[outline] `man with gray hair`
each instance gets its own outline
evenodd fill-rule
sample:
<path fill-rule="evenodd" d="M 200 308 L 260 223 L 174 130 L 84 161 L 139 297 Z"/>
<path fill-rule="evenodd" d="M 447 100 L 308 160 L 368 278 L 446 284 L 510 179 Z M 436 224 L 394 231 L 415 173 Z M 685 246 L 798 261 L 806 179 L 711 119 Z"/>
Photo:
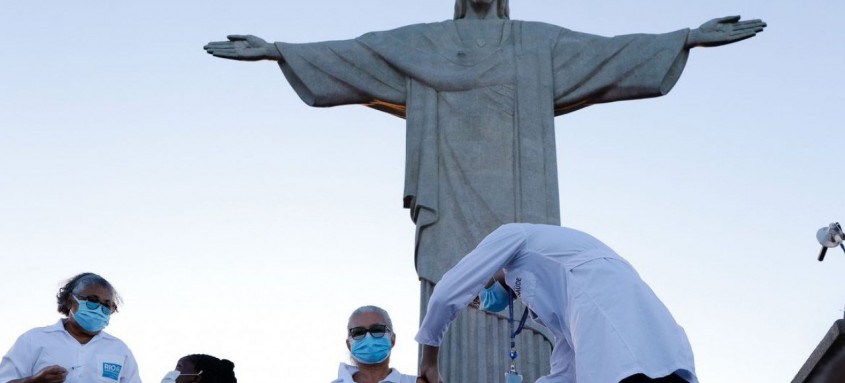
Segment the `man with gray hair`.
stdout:
<path fill-rule="evenodd" d="M 380 307 L 369 305 L 360 307 L 352 312 L 348 320 L 346 346 L 350 350 L 354 367 L 341 362 L 338 371 L 338 378 L 331 383 L 414 383 L 418 381 L 416 376 L 401 374 L 397 369 L 389 367 L 390 354 L 395 341 L 392 322 L 388 313 Z"/>

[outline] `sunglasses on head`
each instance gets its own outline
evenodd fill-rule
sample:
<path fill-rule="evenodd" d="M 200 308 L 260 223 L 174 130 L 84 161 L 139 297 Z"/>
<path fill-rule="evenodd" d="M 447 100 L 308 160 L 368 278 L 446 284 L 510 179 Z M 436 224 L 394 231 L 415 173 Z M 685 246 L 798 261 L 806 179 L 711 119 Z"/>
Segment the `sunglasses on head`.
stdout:
<path fill-rule="evenodd" d="M 391 331 L 389 327 L 385 325 L 379 324 L 374 324 L 369 329 L 362 327 L 354 327 L 349 329 L 348 333 L 351 338 L 355 340 L 359 340 L 365 337 L 368 332 L 373 336 L 371 337 L 379 338 L 384 337 L 386 333 Z"/>

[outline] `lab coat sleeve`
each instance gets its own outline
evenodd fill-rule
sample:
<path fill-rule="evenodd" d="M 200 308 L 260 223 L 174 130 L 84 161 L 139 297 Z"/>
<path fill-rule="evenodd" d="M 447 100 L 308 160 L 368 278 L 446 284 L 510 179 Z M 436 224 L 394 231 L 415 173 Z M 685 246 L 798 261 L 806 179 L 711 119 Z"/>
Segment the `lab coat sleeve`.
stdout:
<path fill-rule="evenodd" d="M 32 375 L 31 368 L 34 364 L 32 352 L 30 345 L 31 342 L 28 333 L 19 337 L 17 340 L 0 362 L 0 382 L 4 383 L 9 381 L 28 377 Z"/>
<path fill-rule="evenodd" d="M 433 346 L 439 346 L 449 325 L 456 317 L 459 311 L 466 307 L 479 293 L 490 278 L 498 271 L 504 267 L 515 257 L 525 240 L 526 236 L 523 226 L 519 224 L 509 224 L 500 227 L 484 239 L 473 251 L 468 254 L 443 276 L 436 286 L 429 301 L 426 313 L 415 339 L 418 343 Z"/>
<path fill-rule="evenodd" d="M 122 374 L 121 383 L 141 383 L 141 380 L 139 376 L 139 371 L 137 363 L 131 351 L 127 348 L 127 352 L 124 369 L 126 369 L 125 374 Z"/>

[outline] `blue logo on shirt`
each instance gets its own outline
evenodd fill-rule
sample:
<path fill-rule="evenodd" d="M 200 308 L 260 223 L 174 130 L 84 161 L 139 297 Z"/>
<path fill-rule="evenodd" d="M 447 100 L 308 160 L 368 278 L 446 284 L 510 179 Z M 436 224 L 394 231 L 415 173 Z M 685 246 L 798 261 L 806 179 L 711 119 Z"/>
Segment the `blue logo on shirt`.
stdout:
<path fill-rule="evenodd" d="M 108 363 L 103 363 L 103 375 L 101 376 L 117 381 L 119 377 L 122 366 L 118 364 Z"/>

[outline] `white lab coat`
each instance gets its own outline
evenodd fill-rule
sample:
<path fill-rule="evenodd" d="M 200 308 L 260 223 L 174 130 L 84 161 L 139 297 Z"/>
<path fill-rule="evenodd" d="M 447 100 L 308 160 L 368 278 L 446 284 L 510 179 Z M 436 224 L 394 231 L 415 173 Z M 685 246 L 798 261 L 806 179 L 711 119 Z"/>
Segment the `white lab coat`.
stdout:
<path fill-rule="evenodd" d="M 92 383 L 96 382 L 117 383 L 141 383 L 136 362 L 129 348 L 119 339 L 103 331 L 94 336 L 87 344 L 81 344 L 64 329 L 62 320 L 51 326 L 32 329 L 21 335 L 0 363 L 0 383 L 35 375 L 44 368 L 53 365 L 59 365 L 69 370 L 65 383 Z"/>
<path fill-rule="evenodd" d="M 349 365 L 341 362 L 338 371 L 338 378 L 331 383 L 355 383 L 352 377 L 358 371 L 358 367 Z M 384 379 L 379 382 L 381 383 L 416 383 L 417 376 L 401 374 L 397 369 L 391 368 L 390 374 Z"/>
<path fill-rule="evenodd" d="M 696 383 L 692 351 L 684 331 L 674 320 L 668 310 L 628 263 L 607 246 L 588 234 L 572 229 L 548 225 L 522 224 L 506 224 L 489 235 L 438 282 L 429 302 L 427 312 L 415 340 L 422 344 L 439 346 L 449 324 L 479 293 L 496 271 L 504 269 L 507 283 L 531 310 L 533 319 L 548 328 L 555 337 L 551 361 L 551 374 L 539 379 L 537 383 L 613 383 L 640 372 L 654 378 L 676 373 L 691 382 Z"/>

